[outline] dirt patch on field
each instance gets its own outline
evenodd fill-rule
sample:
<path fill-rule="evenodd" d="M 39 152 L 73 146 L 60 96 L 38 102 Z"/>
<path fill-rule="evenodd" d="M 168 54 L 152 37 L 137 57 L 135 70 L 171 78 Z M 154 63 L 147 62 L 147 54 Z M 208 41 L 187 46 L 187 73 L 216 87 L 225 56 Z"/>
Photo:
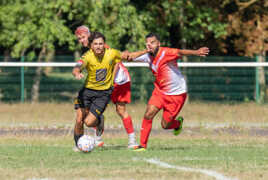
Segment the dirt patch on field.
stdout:
<path fill-rule="evenodd" d="M 243 135 L 254 136 L 260 136 L 267 137 L 268 135 L 268 128 L 247 128 L 245 129 L 232 127 L 224 128 L 205 129 L 196 127 L 194 128 L 184 128 L 183 130 L 183 134 L 188 135 L 203 135 L 207 134 L 214 135 L 220 135 L 227 134 L 233 136 Z M 48 135 L 59 136 L 65 136 L 72 135 L 73 133 L 73 129 L 71 128 L 25 128 L 19 127 L 21 128 L 0 128 L 0 136 L 13 135 L 37 135 L 44 136 Z M 125 134 L 125 130 L 121 129 L 109 128 L 105 129 L 105 130 L 104 134 L 109 135 L 116 135 Z M 152 134 L 158 135 L 165 134 L 165 130 L 161 129 L 152 129 Z M 85 132 L 87 134 L 93 132 L 89 129 L 86 129 Z M 138 133 L 140 132 L 135 132 Z"/>

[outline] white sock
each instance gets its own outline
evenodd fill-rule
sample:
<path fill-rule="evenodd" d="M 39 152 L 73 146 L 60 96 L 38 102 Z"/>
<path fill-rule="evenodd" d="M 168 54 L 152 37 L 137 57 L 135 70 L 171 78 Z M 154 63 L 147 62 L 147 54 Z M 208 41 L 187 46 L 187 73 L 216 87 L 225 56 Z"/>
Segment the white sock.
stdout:
<path fill-rule="evenodd" d="M 102 141 L 102 137 L 100 136 L 95 136 L 95 140 L 98 141 Z"/>
<path fill-rule="evenodd" d="M 135 132 L 128 134 L 128 136 L 129 140 L 133 140 L 134 139 L 135 141 Z"/>

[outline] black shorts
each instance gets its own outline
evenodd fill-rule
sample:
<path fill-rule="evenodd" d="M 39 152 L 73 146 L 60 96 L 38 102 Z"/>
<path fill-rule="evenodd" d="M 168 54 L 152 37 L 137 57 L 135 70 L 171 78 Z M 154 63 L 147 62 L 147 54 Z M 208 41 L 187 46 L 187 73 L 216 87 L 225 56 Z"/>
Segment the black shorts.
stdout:
<path fill-rule="evenodd" d="M 79 92 L 78 97 L 75 99 L 74 106 L 75 109 L 82 108 L 87 108 L 91 112 L 97 117 L 102 114 L 107 106 L 108 102 L 109 104 L 111 94 L 112 92 L 112 88 L 111 88 L 107 90 L 96 90 L 84 88 L 82 88 Z"/>

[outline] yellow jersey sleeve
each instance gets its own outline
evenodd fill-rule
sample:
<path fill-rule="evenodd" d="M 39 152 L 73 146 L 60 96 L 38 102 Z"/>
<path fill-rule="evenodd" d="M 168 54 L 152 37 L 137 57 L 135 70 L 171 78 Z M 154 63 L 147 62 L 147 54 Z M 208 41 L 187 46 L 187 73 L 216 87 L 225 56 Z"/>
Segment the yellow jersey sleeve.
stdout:
<path fill-rule="evenodd" d="M 115 63 L 115 64 L 122 61 L 121 54 L 121 52 L 117 50 L 114 49 Z"/>

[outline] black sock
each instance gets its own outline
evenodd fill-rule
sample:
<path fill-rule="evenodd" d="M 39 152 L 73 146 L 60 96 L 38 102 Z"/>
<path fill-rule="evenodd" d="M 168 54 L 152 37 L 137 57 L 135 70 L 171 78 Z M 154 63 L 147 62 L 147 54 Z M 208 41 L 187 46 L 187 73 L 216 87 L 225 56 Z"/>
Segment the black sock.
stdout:
<path fill-rule="evenodd" d="M 77 145 L 78 140 L 82 135 L 83 137 L 83 134 L 79 134 L 79 135 L 74 134 L 74 139 L 76 147 Z"/>
<path fill-rule="evenodd" d="M 98 123 L 98 126 L 101 122 L 101 119 L 105 119 L 104 118 L 103 114 L 102 114 L 97 117 L 98 121 L 97 125 Z"/>

